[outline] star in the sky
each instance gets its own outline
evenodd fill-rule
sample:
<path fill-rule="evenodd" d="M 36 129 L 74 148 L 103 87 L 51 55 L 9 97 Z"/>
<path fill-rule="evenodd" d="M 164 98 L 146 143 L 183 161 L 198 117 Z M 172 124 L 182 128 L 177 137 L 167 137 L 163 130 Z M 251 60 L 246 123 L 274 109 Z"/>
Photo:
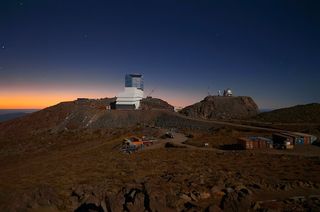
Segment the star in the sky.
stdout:
<path fill-rule="evenodd" d="M 6 47 L 4 42 L 1 46 L 1 49 L 5 49 Z"/>
<path fill-rule="evenodd" d="M 19 1 L 18 4 L 19 7 L 21 7 L 25 4 L 21 1 Z"/>

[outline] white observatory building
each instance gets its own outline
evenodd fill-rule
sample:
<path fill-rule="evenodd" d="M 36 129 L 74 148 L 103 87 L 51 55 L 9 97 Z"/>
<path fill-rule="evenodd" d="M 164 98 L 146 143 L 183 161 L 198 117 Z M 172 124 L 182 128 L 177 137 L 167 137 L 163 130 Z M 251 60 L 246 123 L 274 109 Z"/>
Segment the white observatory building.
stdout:
<path fill-rule="evenodd" d="M 144 88 L 143 76 L 140 74 L 127 74 L 125 77 L 125 86 L 124 91 L 120 93 L 117 95 L 116 104 L 116 109 L 139 109 L 140 105 L 140 100 L 143 99 L 144 91 L 143 92 Z"/>
<path fill-rule="evenodd" d="M 230 88 L 226 88 L 228 89 L 224 90 L 223 96 L 228 97 L 234 96 L 233 95 L 232 90 Z"/>

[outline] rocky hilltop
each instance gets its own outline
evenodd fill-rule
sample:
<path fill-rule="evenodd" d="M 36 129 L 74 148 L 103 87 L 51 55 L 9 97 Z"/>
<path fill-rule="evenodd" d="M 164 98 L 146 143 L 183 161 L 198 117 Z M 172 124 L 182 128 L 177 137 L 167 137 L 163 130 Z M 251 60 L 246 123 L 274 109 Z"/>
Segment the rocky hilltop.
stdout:
<path fill-rule="evenodd" d="M 39 148 L 45 146 L 58 144 L 61 140 L 79 140 L 80 135 L 84 133 L 91 135 L 101 131 L 105 132 L 111 135 L 119 131 L 139 126 L 159 126 L 166 125 L 171 121 L 173 124 L 182 122 L 176 120 L 180 115 L 172 111 L 171 106 L 162 100 L 156 99 L 149 99 L 142 102 L 143 110 L 119 110 L 107 109 L 107 105 L 114 104 L 116 98 L 90 99 L 80 98 L 74 101 L 62 102 L 58 104 L 30 114 L 26 115 L 22 117 L 3 122 L 0 122 L 0 154 L 8 154 L 28 151 L 31 149 Z M 70 136 L 70 139 L 65 139 L 66 136 Z M 181 116 L 180 119 L 185 118 Z M 171 117 L 170 119 L 165 117 Z"/>
<path fill-rule="evenodd" d="M 16 137 L 18 133 L 25 134 L 37 134 L 42 132 L 55 133 L 63 131 L 86 129 L 94 129 L 121 127 L 127 127 L 134 126 L 138 124 L 153 124 L 160 115 L 173 111 L 173 106 L 162 100 L 153 98 L 143 99 L 141 104 L 142 110 L 107 110 L 106 105 L 114 104 L 116 98 L 105 98 L 101 99 L 79 99 L 74 101 L 62 102 L 58 104 L 33 113 L 20 118 L 1 123 L 0 124 L 0 137 L 5 134 L 5 137 L 10 137 L 10 135 Z M 146 114 L 145 110 L 151 110 Z"/>
<path fill-rule="evenodd" d="M 149 97 L 146 98 L 141 100 L 141 103 L 140 108 L 143 110 L 163 110 L 174 111 L 174 107 L 165 101 L 161 99 Z"/>
<path fill-rule="evenodd" d="M 180 111 L 181 114 L 195 118 L 212 119 L 223 120 L 238 119 L 247 118 L 258 114 L 258 107 L 251 97 L 243 96 L 234 97 L 214 96 L 207 96 L 201 101 L 192 105 L 188 106 L 184 108 Z"/>

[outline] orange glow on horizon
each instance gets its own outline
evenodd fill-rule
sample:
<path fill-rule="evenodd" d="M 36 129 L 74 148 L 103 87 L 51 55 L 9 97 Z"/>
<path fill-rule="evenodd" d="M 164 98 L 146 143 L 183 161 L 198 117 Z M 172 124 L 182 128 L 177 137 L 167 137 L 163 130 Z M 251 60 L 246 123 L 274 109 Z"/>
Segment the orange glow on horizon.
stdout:
<path fill-rule="evenodd" d="M 109 89 L 109 92 L 107 92 L 103 89 L 99 88 L 95 89 L 86 89 L 86 88 L 70 90 L 71 89 L 59 90 L 57 89 L 41 90 L 41 88 L 37 89 L 20 89 L 13 90 L 0 90 L 0 109 L 41 109 L 55 105 L 61 102 L 68 101 L 72 101 L 78 98 L 103 98 L 107 97 L 111 98 L 117 95 L 116 89 Z M 194 103 L 198 101 L 193 97 L 186 94 L 182 94 L 178 92 L 161 91 L 152 97 L 159 98 L 165 101 L 174 106 L 183 107 Z"/>
<path fill-rule="evenodd" d="M 44 93 L 39 93 L 41 94 L 33 94 L 35 95 L 29 94 L 9 95 L 3 96 L 5 95 L 0 95 L 0 109 L 41 109 L 58 104 L 58 103 L 66 101 L 71 101 L 75 100 L 80 97 L 91 98 L 98 98 L 113 97 L 111 96 L 100 96 L 89 94 L 83 94 L 83 95 L 75 93 L 74 94 L 70 93 L 64 93 L 60 94 L 56 93 L 52 94 L 52 93 L 48 94 Z"/>
<path fill-rule="evenodd" d="M 76 99 L 82 96 L 76 95 L 69 95 L 67 96 L 20 96 L 1 98 L 0 101 L 0 109 L 41 109 L 55 105 L 61 102 L 77 100 Z M 185 106 L 185 101 L 180 101 L 174 100 L 176 101 L 166 101 L 170 104 L 176 106 Z M 105 98 L 103 97 L 95 97 L 91 96 L 91 97 L 86 96 L 84 97 L 93 98 Z"/>
<path fill-rule="evenodd" d="M 43 96 L 34 96 L 30 97 L 26 96 L 17 96 L 19 97 L 11 98 L 1 98 L 0 105 L 0 109 L 40 109 L 51 106 L 63 101 L 70 101 L 74 99 L 74 98 L 59 97 L 47 96 L 49 97 Z"/>

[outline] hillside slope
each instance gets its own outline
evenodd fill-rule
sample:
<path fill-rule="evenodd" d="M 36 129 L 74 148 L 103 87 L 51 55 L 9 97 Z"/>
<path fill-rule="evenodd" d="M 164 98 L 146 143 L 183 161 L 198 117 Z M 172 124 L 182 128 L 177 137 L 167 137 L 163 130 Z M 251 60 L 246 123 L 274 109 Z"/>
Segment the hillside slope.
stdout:
<path fill-rule="evenodd" d="M 184 115 L 196 118 L 201 118 L 211 120 L 218 119 L 216 120 L 221 120 L 240 119 L 245 118 L 256 115 L 258 112 L 258 107 L 251 97 L 242 96 L 236 97 L 211 96 L 210 96 L 208 96 L 203 100 L 195 104 L 185 107 L 179 112 Z"/>
<path fill-rule="evenodd" d="M 320 123 L 320 104 L 318 103 L 311 103 L 313 104 L 299 105 L 287 108 L 279 109 L 268 112 L 265 112 L 260 114 L 253 118 L 254 120 L 266 122 L 270 122 L 289 123 Z"/>
<path fill-rule="evenodd" d="M 154 109 L 160 109 L 164 101 L 151 99 L 143 103 L 144 110 L 139 110 L 134 111 L 128 110 L 106 110 L 105 106 L 115 101 L 115 98 L 104 98 L 106 99 L 92 100 L 79 100 L 67 102 L 63 102 L 58 104 L 19 118 L 5 122 L 0 123 L 0 138 L 19 137 L 17 136 L 33 135 L 45 132 L 43 133 L 55 134 L 62 131 L 78 130 L 85 129 L 90 129 L 94 130 L 104 128 L 113 128 L 134 126 L 138 124 L 150 124 L 155 123 L 156 118 L 167 112 L 172 111 L 172 106 L 165 102 L 163 110 L 153 110 L 153 105 L 156 105 Z M 147 112 L 145 110 L 151 110 Z"/>
<path fill-rule="evenodd" d="M 105 132 L 111 135 L 123 130 L 138 126 L 155 125 L 167 124 L 160 117 L 165 115 L 174 117 L 179 114 L 166 110 L 153 110 L 151 106 L 147 103 L 145 104 L 149 110 L 107 110 L 106 106 L 115 101 L 115 98 L 105 98 L 103 99 L 83 99 L 74 101 L 64 102 L 58 104 L 22 117 L 0 123 L 0 154 L 16 154 L 22 151 L 27 151 L 42 148 L 48 148 L 45 146 L 58 144 L 66 142 L 75 142 L 80 141 L 83 134 L 94 135 L 98 132 Z"/>

